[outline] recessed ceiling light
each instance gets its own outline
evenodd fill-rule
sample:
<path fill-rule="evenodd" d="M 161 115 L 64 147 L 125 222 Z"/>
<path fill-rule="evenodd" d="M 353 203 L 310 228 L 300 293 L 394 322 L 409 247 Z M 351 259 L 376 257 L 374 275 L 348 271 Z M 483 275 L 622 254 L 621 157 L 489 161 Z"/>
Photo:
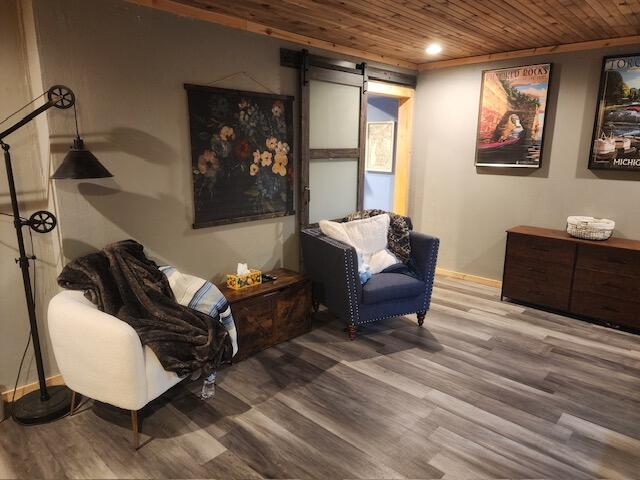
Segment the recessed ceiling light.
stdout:
<path fill-rule="evenodd" d="M 426 53 L 430 55 L 434 55 L 439 54 L 442 50 L 442 46 L 436 43 L 431 43 L 426 49 Z"/>

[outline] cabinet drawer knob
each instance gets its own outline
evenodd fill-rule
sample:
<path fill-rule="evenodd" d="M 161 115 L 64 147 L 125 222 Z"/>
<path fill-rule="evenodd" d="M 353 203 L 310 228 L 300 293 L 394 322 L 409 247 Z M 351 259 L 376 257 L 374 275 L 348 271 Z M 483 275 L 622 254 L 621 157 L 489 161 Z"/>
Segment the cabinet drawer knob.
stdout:
<path fill-rule="evenodd" d="M 542 274 L 546 273 L 546 270 L 541 268 L 531 267 L 529 267 L 526 269 L 530 272 L 535 273 L 542 273 Z"/>
<path fill-rule="evenodd" d="M 280 290 L 275 290 L 277 291 L 270 292 L 263 295 L 262 294 L 262 298 L 267 298 L 271 297 L 280 293 Z"/>

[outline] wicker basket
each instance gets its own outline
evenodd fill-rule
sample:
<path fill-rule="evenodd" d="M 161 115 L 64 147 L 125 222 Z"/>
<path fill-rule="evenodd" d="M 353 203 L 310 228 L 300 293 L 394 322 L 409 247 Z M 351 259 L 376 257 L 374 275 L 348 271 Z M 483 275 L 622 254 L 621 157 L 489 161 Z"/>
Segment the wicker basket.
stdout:
<path fill-rule="evenodd" d="M 606 240 L 610 238 L 615 227 L 615 222 L 608 219 L 600 219 L 592 217 L 582 216 L 570 216 L 567 220 L 567 233 L 572 236 L 578 238 L 590 240 Z"/>

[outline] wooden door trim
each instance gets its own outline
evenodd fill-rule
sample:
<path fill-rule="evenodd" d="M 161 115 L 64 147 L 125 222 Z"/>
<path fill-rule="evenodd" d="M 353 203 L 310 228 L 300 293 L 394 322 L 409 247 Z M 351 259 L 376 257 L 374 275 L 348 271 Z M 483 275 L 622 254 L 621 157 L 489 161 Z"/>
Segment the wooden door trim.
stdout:
<path fill-rule="evenodd" d="M 394 184 L 393 207 L 394 212 L 401 215 L 408 215 L 408 209 L 410 168 L 411 158 L 412 125 L 415 90 L 409 87 L 374 81 L 369 81 L 368 86 L 369 93 L 398 99 L 398 130 L 396 144 L 396 154 L 394 172 Z"/>

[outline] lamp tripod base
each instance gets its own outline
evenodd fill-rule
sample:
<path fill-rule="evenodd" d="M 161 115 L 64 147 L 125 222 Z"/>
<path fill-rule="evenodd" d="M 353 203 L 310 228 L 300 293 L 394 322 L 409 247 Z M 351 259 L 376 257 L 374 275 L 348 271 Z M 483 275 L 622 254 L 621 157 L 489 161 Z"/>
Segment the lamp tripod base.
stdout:
<path fill-rule="evenodd" d="M 70 412 L 72 397 L 72 391 L 65 386 L 52 386 L 46 388 L 49 395 L 49 400 L 42 400 L 40 397 L 40 391 L 38 390 L 29 393 L 16 400 L 13 406 L 13 417 L 16 422 L 23 425 L 33 425 L 47 423 L 61 418 Z"/>

